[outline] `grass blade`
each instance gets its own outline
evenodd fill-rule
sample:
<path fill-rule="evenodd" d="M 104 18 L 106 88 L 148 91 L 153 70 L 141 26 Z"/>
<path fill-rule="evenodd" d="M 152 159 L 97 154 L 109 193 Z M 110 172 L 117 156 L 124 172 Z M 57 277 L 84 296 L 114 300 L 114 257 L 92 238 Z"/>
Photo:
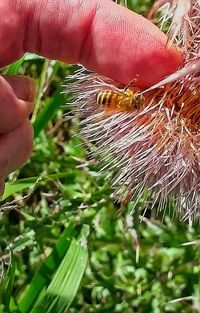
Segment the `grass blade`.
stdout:
<path fill-rule="evenodd" d="M 0 297 L 1 300 L 1 297 L 4 302 L 6 312 L 9 312 L 10 300 L 11 300 L 13 287 L 15 274 L 15 260 L 13 256 L 12 252 L 10 249 L 10 254 L 9 267 L 5 277 L 3 278 L 3 282 L 1 282 L 1 286 Z"/>
<path fill-rule="evenodd" d="M 33 278 L 30 284 L 20 297 L 19 304 L 19 309 L 21 313 L 29 313 L 31 309 L 32 309 L 40 294 L 40 293 L 44 287 L 47 287 L 51 279 L 51 277 L 58 267 L 70 245 L 71 240 L 76 234 L 73 228 L 69 225 L 64 231 L 60 237 L 52 252 L 46 259 L 38 271 Z"/>
<path fill-rule="evenodd" d="M 49 288 L 47 290 L 47 295 L 49 289 L 53 282 L 56 278 L 56 274 L 50 286 L 49 284 L 51 280 L 52 276 L 58 268 L 58 272 L 63 272 L 59 269 L 63 267 L 63 263 L 65 264 L 68 259 L 67 255 L 73 253 L 73 248 L 72 244 L 74 241 L 76 246 L 78 242 L 80 246 L 81 244 L 81 240 L 84 241 L 88 234 L 88 230 L 87 226 L 83 227 L 81 234 L 80 240 L 75 239 L 77 232 L 73 229 L 71 224 L 62 234 L 51 254 L 47 258 L 33 278 L 30 285 L 28 287 L 23 293 L 20 297 L 18 308 L 21 313 L 29 313 L 35 304 L 38 299 L 41 295 L 42 290 L 49 285 Z M 87 259 L 87 250 L 81 246 L 80 251 L 82 251 L 84 269 L 79 274 L 79 281 L 76 280 L 76 285 L 78 289 L 78 287 L 85 268 L 85 266 Z M 37 312 L 38 308 L 36 307 L 32 312 Z M 45 310 L 40 312 L 46 312 Z M 72 295 L 69 297 L 73 298 Z M 65 275 L 67 273 L 62 273 Z M 71 268 L 68 270 L 71 271 Z"/>
<path fill-rule="evenodd" d="M 77 292 L 79 286 L 87 264 L 88 254 L 87 249 L 86 238 L 89 232 L 88 226 L 86 224 L 80 236 L 79 240 L 73 239 L 68 251 L 58 269 L 45 294 L 41 300 L 31 312 L 32 313 L 64 313 L 70 306 Z"/>
<path fill-rule="evenodd" d="M 61 88 L 58 88 L 57 90 L 49 101 L 44 107 L 43 109 L 38 115 L 33 125 L 34 131 L 34 137 L 36 138 L 40 132 L 42 130 L 43 130 L 47 123 L 55 117 L 56 113 L 59 109 L 60 107 L 66 103 L 66 99 L 64 95 L 64 94 L 61 93 Z"/>

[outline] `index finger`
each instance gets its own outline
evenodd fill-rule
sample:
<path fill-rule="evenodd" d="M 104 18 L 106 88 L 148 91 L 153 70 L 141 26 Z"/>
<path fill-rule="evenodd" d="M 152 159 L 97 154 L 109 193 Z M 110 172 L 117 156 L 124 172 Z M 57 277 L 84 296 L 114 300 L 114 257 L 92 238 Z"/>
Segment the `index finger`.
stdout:
<path fill-rule="evenodd" d="M 158 28 L 145 18 L 135 13 L 108 0 L 76 0 L 72 1 L 60 0 L 47 1 L 37 0 L 28 1 L 18 0 L 8 0 L 4 2 L 4 6 L 7 5 L 8 9 L 13 11 L 15 21 L 14 26 L 19 28 L 17 39 L 5 33 L 8 38 L 16 43 L 15 56 L 27 51 L 31 52 L 35 52 L 51 59 L 57 59 L 71 63 L 81 63 L 87 67 L 101 74 L 106 75 L 120 82 L 126 84 L 132 80 L 137 74 L 140 87 L 152 85 L 177 69 L 181 63 L 182 57 L 179 51 L 174 46 L 167 48 L 167 38 Z M 7 49 L 6 60 L 12 57 L 13 52 Z M 0 33 L 6 29 L 2 27 L 3 21 L 0 21 Z M 0 60 L 2 55 L 0 46 Z"/>

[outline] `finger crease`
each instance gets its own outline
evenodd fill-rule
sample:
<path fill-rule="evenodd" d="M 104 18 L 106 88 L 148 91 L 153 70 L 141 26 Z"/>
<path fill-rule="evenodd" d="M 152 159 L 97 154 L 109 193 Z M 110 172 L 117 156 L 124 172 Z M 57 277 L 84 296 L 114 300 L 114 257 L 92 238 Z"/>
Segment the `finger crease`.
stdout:
<path fill-rule="evenodd" d="M 93 27 L 96 16 L 96 14 L 99 9 L 100 4 L 98 2 L 92 11 L 89 22 L 86 30 L 85 31 L 85 35 L 82 41 L 82 44 L 80 48 L 79 61 L 81 63 L 87 63 L 90 58 L 91 53 L 92 49 L 92 41 Z"/>

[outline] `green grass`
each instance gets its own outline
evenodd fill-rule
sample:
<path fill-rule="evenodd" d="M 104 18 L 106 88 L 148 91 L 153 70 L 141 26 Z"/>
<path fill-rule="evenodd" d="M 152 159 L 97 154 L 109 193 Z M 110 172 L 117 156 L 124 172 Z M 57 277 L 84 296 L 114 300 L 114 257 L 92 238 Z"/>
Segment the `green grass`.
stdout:
<path fill-rule="evenodd" d="M 154 313 L 167 312 L 200 312 L 200 248 L 200 230 L 199 225 L 180 222 L 166 214 L 162 224 L 156 215 L 140 220 L 144 208 L 142 198 L 133 216 L 129 214 L 134 203 L 129 203 L 123 206 L 111 197 L 113 191 L 109 183 L 110 172 L 100 173 L 98 161 L 94 159 L 88 159 L 88 147 L 83 147 L 81 138 L 73 135 L 78 133 L 79 120 L 64 121 L 62 115 L 70 110 L 62 105 L 68 100 L 60 93 L 65 76 L 72 73 L 77 67 L 71 67 L 59 62 L 50 62 L 35 55 L 26 55 L 23 59 L 6 69 L 9 74 L 28 74 L 35 78 L 38 88 L 35 111 L 32 118 L 35 137 L 33 155 L 24 167 L 9 177 L 1 206 L 0 235 L 0 266 L 3 277 L 0 290 L 0 313 L 34 313 L 38 312 L 71 313 L 150 312 Z M 145 13 L 151 1 L 131 0 L 128 5 Z M 173 302 L 169 301 L 182 298 Z"/>

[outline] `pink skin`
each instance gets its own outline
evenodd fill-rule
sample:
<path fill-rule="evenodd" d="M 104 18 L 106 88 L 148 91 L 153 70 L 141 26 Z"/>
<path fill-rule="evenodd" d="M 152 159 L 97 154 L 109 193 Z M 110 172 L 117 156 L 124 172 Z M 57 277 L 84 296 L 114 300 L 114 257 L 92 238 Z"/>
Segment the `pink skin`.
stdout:
<path fill-rule="evenodd" d="M 6 65 L 18 59 L 26 52 L 34 52 L 50 59 L 56 59 L 70 63 L 81 63 L 91 70 L 110 77 L 124 84 L 128 83 L 137 76 L 139 87 L 145 88 L 154 84 L 177 69 L 183 60 L 180 52 L 173 46 L 166 48 L 167 39 L 165 35 L 159 31 L 157 27 L 144 18 L 108 0 L 31 0 L 27 1 L 21 0 L 0 0 L 0 7 L 1 16 L 0 23 L 0 66 Z M 23 164 L 30 155 L 32 147 L 32 131 L 30 123 L 27 119 L 32 109 L 34 94 L 34 87 L 31 79 L 23 77 L 6 78 L 0 77 L 0 178 L 0 189 L 3 190 L 3 177 Z"/>

